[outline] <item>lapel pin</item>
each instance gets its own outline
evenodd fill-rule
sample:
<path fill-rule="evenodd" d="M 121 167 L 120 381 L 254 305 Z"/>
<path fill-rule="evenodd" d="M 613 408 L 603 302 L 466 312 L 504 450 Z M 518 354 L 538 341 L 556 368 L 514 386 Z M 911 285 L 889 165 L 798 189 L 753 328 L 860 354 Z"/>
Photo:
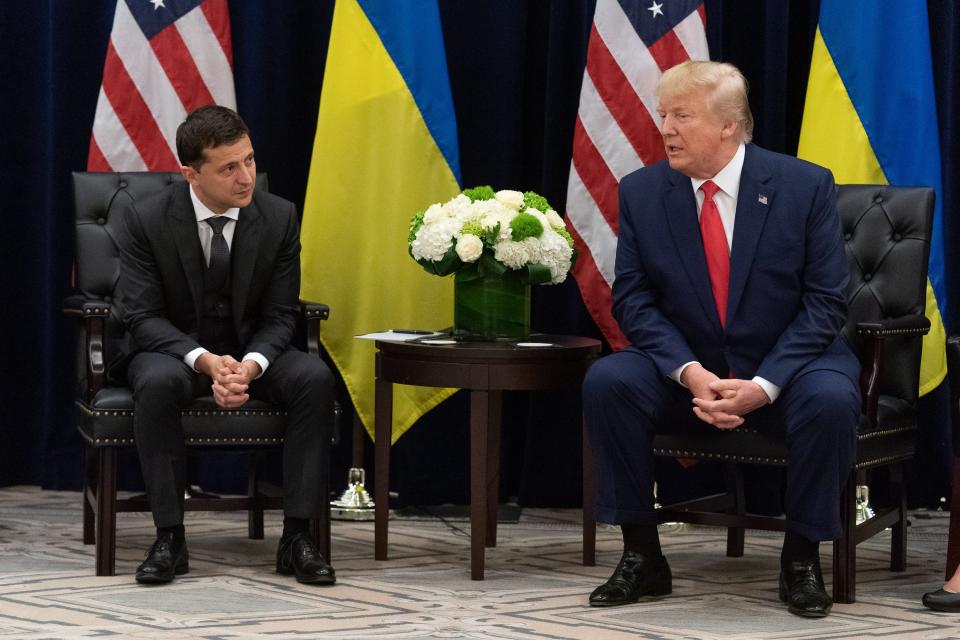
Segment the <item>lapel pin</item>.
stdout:
<path fill-rule="evenodd" d="M 762 194 L 758 196 L 758 201 L 760 204 L 767 205 L 768 203 L 768 199 L 766 195 Z"/>

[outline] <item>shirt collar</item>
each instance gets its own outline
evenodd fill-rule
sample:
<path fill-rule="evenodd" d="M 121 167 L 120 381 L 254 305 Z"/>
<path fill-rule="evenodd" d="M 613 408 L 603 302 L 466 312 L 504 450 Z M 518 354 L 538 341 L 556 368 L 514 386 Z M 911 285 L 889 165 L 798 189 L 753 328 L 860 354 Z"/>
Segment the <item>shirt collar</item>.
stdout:
<path fill-rule="evenodd" d="M 216 214 L 202 203 L 195 193 L 192 184 L 189 190 L 195 213 L 196 219 L 199 222 L 218 215 L 227 217 L 235 221 L 239 220 L 239 208 L 236 207 L 228 209 L 223 214 Z"/>
<path fill-rule="evenodd" d="M 731 160 L 711 179 L 719 188 L 723 192 L 736 200 L 738 196 L 740 182 L 745 156 L 745 145 L 741 143 Z M 691 179 L 693 188 L 695 193 L 699 190 L 701 186 L 708 179 Z"/>

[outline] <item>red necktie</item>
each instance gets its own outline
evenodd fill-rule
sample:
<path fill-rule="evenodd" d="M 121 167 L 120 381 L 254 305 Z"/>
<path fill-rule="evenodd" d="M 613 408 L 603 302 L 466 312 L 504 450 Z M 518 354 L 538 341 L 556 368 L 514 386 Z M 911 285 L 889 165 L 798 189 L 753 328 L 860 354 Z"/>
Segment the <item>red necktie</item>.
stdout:
<path fill-rule="evenodd" d="M 729 283 L 730 261 L 728 244 L 717 206 L 713 199 L 719 188 L 713 181 L 708 180 L 699 187 L 705 195 L 700 214 L 700 225 L 706 261 L 714 299 L 717 309 L 721 325 L 725 325 Z"/>

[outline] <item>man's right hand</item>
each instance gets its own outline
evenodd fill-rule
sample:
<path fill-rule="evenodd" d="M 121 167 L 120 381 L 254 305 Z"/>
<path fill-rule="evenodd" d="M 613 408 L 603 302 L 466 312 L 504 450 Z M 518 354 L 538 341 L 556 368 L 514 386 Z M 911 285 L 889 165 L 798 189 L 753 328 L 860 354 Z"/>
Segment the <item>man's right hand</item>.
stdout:
<path fill-rule="evenodd" d="M 227 409 L 234 409 L 243 405 L 249 398 L 247 391 L 248 385 L 237 381 L 244 378 L 238 375 L 242 372 L 242 364 L 230 355 L 222 356 L 207 352 L 200 355 L 195 362 L 197 370 L 211 378 L 213 396 L 218 406 Z"/>
<path fill-rule="evenodd" d="M 681 383 L 687 387 L 695 398 L 712 401 L 720 399 L 722 396 L 710 388 L 710 384 L 720 378 L 706 369 L 696 361 L 685 368 L 680 377 Z M 745 421 L 742 417 L 721 412 L 707 412 L 695 406 L 691 409 L 699 419 L 720 429 L 732 429 L 741 425 Z"/>

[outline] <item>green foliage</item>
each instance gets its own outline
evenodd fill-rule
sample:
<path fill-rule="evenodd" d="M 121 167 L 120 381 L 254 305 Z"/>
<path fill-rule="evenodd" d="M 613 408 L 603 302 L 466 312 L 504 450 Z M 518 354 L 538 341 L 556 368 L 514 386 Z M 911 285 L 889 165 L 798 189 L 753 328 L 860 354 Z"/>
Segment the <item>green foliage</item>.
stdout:
<path fill-rule="evenodd" d="M 553 230 L 559 235 L 564 238 L 570 247 L 574 247 L 574 241 L 572 236 L 566 228 L 557 228 Z"/>
<path fill-rule="evenodd" d="M 488 185 L 484 185 L 466 189 L 462 192 L 472 201 L 485 200 L 492 200 L 495 196 L 495 191 Z"/>
<path fill-rule="evenodd" d="M 463 264 L 456 253 L 455 249 L 452 245 L 440 260 L 435 262 L 428 260 L 416 260 L 428 273 L 440 276 L 447 276 L 457 271 Z"/>
<path fill-rule="evenodd" d="M 536 209 L 544 213 L 550 208 L 550 206 L 546 198 L 532 191 L 528 191 L 523 194 L 523 201 L 525 206 Z"/>
<path fill-rule="evenodd" d="M 407 241 L 408 245 L 414 241 L 416 234 L 423 225 L 424 223 L 424 212 L 420 211 L 413 216 L 410 222 Z"/>
<path fill-rule="evenodd" d="M 530 237 L 539 237 L 543 232 L 543 225 L 538 218 L 531 214 L 523 212 L 516 215 L 510 222 L 511 236 L 514 241 L 518 242 Z"/>
<path fill-rule="evenodd" d="M 496 241 L 499 234 L 500 226 L 499 222 L 492 228 L 486 230 L 478 220 L 471 220 L 464 223 L 461 229 L 461 234 L 467 234 L 479 237 L 483 242 L 486 247 L 492 247 Z"/>

